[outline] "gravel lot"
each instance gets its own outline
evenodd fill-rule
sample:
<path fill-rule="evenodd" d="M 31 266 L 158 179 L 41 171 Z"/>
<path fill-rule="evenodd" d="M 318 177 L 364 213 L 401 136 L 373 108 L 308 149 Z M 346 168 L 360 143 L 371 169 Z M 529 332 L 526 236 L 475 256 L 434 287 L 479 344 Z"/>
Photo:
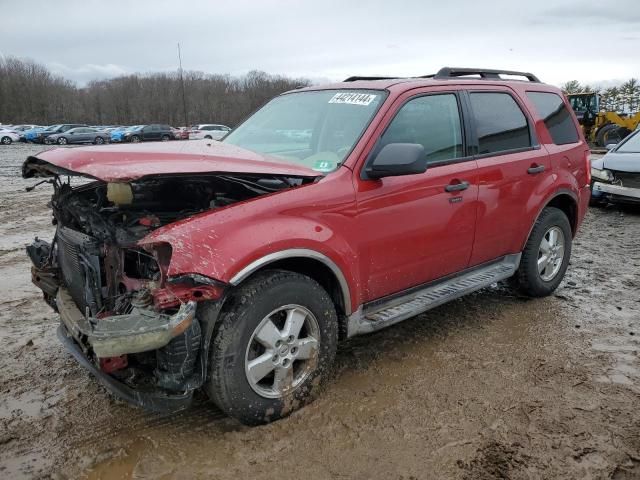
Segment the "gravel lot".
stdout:
<path fill-rule="evenodd" d="M 28 194 L 19 173 L 21 161 L 41 148 L 26 145 L 0 147 L 0 366 L 0 478 L 185 478 L 425 479 L 640 478 L 640 210 L 592 209 L 578 237 L 568 275 L 555 296 L 534 300 L 520 298 L 501 285 L 455 302 L 381 332 L 341 345 L 333 379 L 316 402 L 280 422 L 257 428 L 244 427 L 227 418 L 201 398 L 192 409 L 174 417 L 153 416 L 111 398 L 60 346 L 55 336 L 57 319 L 31 283 L 24 245 L 37 235 L 49 239 L 52 230 L 46 205 L 51 188 L 44 184 Z"/>

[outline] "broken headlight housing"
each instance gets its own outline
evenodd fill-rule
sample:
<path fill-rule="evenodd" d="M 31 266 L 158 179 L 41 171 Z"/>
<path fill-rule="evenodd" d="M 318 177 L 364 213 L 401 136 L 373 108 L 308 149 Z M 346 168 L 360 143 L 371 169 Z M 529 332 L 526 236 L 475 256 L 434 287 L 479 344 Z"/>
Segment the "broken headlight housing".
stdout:
<path fill-rule="evenodd" d="M 610 170 L 602 169 L 604 170 L 597 169 L 592 167 L 591 170 L 591 176 L 593 179 L 605 181 L 610 183 L 614 181 L 615 178 L 613 174 Z"/>

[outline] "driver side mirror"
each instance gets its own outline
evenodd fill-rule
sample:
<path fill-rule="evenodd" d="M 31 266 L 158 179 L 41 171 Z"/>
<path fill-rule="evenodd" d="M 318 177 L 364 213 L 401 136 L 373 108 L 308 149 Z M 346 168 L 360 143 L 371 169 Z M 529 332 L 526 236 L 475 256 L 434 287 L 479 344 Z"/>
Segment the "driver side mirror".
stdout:
<path fill-rule="evenodd" d="M 615 143 L 609 143 L 605 145 L 605 149 L 608 151 L 609 151 L 616 147 L 617 144 Z"/>
<path fill-rule="evenodd" d="M 427 169 L 427 161 L 423 145 L 408 143 L 391 143 L 384 146 L 365 170 L 367 178 L 372 179 L 379 179 L 384 177 L 410 175 L 424 173 Z"/>

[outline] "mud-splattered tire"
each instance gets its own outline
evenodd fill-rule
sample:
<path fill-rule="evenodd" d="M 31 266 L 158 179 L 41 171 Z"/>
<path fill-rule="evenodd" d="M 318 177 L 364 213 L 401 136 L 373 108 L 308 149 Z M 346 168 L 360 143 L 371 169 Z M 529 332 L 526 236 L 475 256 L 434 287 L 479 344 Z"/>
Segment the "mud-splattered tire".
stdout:
<path fill-rule="evenodd" d="M 572 231 L 568 218 L 562 210 L 554 207 L 546 207 L 536 221 L 522 254 L 520 265 L 514 279 L 517 288 L 524 294 L 534 297 L 542 297 L 551 294 L 561 282 L 568 266 L 571 253 L 572 239 Z M 554 260 L 546 263 L 546 267 L 541 270 L 541 266 L 548 260 Z M 549 248 L 552 244 L 553 248 Z"/>
<path fill-rule="evenodd" d="M 337 316 L 334 304 L 326 291 L 316 282 L 307 276 L 286 271 L 270 270 L 258 274 L 239 287 L 223 309 L 212 341 L 208 384 L 206 388 L 210 398 L 227 414 L 249 425 L 263 424 L 282 418 L 312 400 L 323 380 L 327 377 L 335 356 L 338 334 Z M 296 333 L 295 325 L 302 325 Z"/>

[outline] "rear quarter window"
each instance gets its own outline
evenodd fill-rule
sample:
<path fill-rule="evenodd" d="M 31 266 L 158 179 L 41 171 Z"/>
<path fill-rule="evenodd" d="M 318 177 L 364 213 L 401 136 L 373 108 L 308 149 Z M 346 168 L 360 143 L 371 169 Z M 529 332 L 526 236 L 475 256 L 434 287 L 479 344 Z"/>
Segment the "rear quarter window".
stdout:
<path fill-rule="evenodd" d="M 483 155 L 501 152 L 531 148 L 532 144 L 528 122 L 522 110 L 510 94 L 499 92 L 470 92 L 470 101 L 475 121 L 478 140 L 478 154 Z"/>
<path fill-rule="evenodd" d="M 561 97 L 555 93 L 545 92 L 527 92 L 526 94 L 529 99 L 534 105 L 538 113 L 542 119 L 551 136 L 553 143 L 559 145 L 579 142 L 579 136 L 573 120 Z"/>

